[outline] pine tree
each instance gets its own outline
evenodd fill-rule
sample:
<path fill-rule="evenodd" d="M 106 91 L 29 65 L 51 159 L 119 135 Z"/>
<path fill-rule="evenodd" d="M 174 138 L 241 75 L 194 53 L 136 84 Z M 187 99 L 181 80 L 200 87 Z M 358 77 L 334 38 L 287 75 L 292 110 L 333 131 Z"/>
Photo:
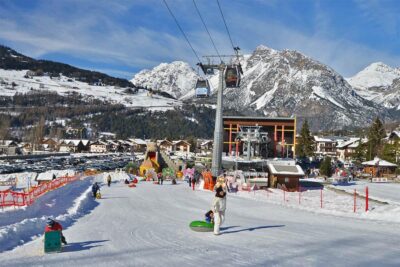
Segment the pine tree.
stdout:
<path fill-rule="evenodd" d="M 300 134 L 300 139 L 296 147 L 297 155 L 302 158 L 305 157 L 309 157 L 314 155 L 314 146 L 313 148 L 314 143 L 313 136 L 311 135 L 307 119 L 306 118 L 302 126 L 302 128 Z"/>
<path fill-rule="evenodd" d="M 382 140 L 386 135 L 386 133 L 382 123 L 379 119 L 377 117 L 370 127 L 368 131 L 368 135 L 367 150 L 366 158 L 367 160 L 371 160 L 381 151 L 382 147 Z"/>
<path fill-rule="evenodd" d="M 383 145 L 383 148 L 380 154 L 379 153 L 379 157 L 390 162 L 394 163 L 396 162 L 396 158 L 399 150 L 399 143 L 397 139 L 394 144 L 391 144 L 387 143 Z"/>
<path fill-rule="evenodd" d="M 362 137 L 360 137 L 360 142 L 359 140 L 358 145 L 355 149 L 354 153 L 352 154 L 352 158 L 359 162 L 361 162 L 365 160 L 366 148 L 366 144 L 362 143 Z"/>

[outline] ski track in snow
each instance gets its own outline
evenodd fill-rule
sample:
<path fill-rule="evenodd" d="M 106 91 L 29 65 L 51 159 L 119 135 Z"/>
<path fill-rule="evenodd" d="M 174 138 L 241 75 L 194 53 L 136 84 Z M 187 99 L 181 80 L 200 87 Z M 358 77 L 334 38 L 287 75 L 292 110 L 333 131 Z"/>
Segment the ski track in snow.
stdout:
<path fill-rule="evenodd" d="M 400 262 L 398 241 L 400 237 L 397 224 L 379 222 L 317 214 L 285 207 L 228 194 L 226 219 L 220 236 L 215 236 L 211 233 L 192 232 L 187 225 L 193 220 L 203 219 L 203 215 L 210 207 L 213 193 L 197 190 L 193 192 L 186 184 L 160 186 L 142 182 L 135 188 L 129 188 L 121 183 L 115 183 L 109 188 L 103 186 L 101 190 L 103 199 L 96 201 L 99 205 L 90 213 L 82 217 L 63 232 L 69 242 L 62 253 L 42 255 L 43 245 L 41 239 L 37 239 L 13 250 L 0 254 L 0 260 L 3 266 L 130 266 L 199 266 L 215 264 L 222 266 L 398 266 Z"/>

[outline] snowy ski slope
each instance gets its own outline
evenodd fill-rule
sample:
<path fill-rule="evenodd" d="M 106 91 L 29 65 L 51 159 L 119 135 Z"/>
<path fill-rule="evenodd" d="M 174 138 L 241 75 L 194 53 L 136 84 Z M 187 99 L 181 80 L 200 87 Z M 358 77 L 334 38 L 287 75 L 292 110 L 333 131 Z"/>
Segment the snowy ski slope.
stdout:
<path fill-rule="evenodd" d="M 400 248 L 398 244 L 400 237 L 397 224 L 318 214 L 228 194 L 226 220 L 221 236 L 215 236 L 211 233 L 200 233 L 191 231 L 188 226 L 190 221 L 202 218 L 209 207 L 213 196 L 211 192 L 193 191 L 185 184 L 160 186 L 145 182 L 132 189 L 121 183 L 114 183 L 111 188 L 101 187 L 103 198 L 98 201 L 99 205 L 90 213 L 80 218 L 64 232 L 69 243 L 62 253 L 43 255 L 41 238 L 13 250 L 1 253 L 0 260 L 2 266 L 208 266 L 381 266 L 400 266 Z"/>

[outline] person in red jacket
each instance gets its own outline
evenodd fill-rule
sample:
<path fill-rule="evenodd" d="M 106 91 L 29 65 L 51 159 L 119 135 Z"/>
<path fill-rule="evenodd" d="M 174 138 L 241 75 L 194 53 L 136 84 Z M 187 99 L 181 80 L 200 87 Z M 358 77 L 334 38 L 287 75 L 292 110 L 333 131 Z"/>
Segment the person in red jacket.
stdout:
<path fill-rule="evenodd" d="M 45 232 L 58 231 L 62 232 L 61 233 L 61 240 L 64 245 L 68 244 L 65 238 L 62 233 L 63 228 L 62 228 L 61 224 L 50 218 L 48 218 L 47 221 L 45 229 Z"/>

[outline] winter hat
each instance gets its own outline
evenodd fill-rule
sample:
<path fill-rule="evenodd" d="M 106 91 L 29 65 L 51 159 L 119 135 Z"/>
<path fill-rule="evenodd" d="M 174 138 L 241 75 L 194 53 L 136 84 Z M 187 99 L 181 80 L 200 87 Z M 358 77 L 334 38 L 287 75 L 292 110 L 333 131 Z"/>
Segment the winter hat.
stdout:
<path fill-rule="evenodd" d="M 50 218 L 47 218 L 46 224 L 50 226 L 52 226 L 54 224 L 54 220 Z"/>

